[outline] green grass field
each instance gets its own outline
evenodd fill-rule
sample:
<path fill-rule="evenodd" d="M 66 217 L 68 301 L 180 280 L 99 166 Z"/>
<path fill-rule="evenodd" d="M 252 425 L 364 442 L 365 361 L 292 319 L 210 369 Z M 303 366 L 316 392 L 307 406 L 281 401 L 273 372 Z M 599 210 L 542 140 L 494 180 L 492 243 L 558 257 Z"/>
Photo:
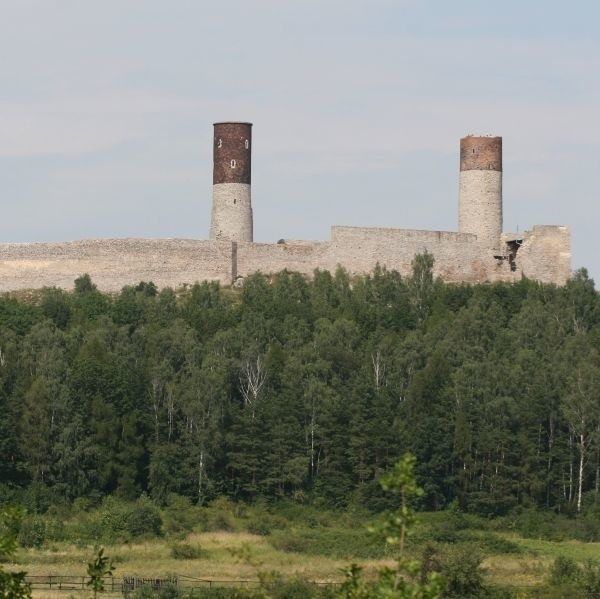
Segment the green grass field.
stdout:
<path fill-rule="evenodd" d="M 274 507 L 240 506 L 223 500 L 208 508 L 176 505 L 161 511 L 161 527 L 159 536 L 130 537 L 117 525 L 120 506 L 111 503 L 109 512 L 100 508 L 53 515 L 47 519 L 44 538 L 36 537 L 32 547 L 19 549 L 13 562 L 5 566 L 12 570 L 25 570 L 30 575 L 83 575 L 98 546 L 102 545 L 115 566 L 114 576 L 165 577 L 176 575 L 219 581 L 256 580 L 261 572 L 277 572 L 287 578 L 299 577 L 305 580 L 323 582 L 340 582 L 343 578 L 343 568 L 351 563 L 362 565 L 367 576 L 374 575 L 377 568 L 392 564 L 393 555 L 390 549 L 374 542 L 366 528 L 373 516 L 359 512 L 330 512 L 306 506 L 287 505 Z M 600 543 L 566 540 L 554 541 L 526 538 L 495 523 L 452 512 L 421 514 L 421 520 L 410 539 L 408 550 L 414 557 L 421 558 L 426 547 L 443 557 L 475 552 L 481 556 L 484 577 L 490 584 L 515 590 L 523 597 L 532 596 L 527 589 L 543 588 L 554 560 L 557 556 L 570 557 L 581 565 L 588 560 L 600 560 Z M 69 595 L 64 592 L 34 590 L 37 599 Z M 87 597 L 90 592 L 69 592 L 75 597 Z M 113 523 L 98 527 L 98 522 Z"/>
<path fill-rule="evenodd" d="M 53 509 L 44 515 L 27 515 L 21 526 L 21 545 L 8 569 L 25 571 L 31 576 L 83 576 L 100 545 L 114 564 L 114 577 L 133 576 L 147 578 L 189 577 L 217 581 L 257 580 L 262 573 L 276 572 L 286 579 L 298 578 L 306 581 L 338 583 L 344 579 L 343 569 L 353 562 L 363 567 L 367 577 L 374 577 L 377 569 L 393 564 L 394 552 L 369 533 L 367 528 L 379 517 L 358 508 L 346 511 L 331 511 L 312 506 L 283 503 L 249 505 L 234 503 L 221 497 L 208 507 L 195 506 L 182 498 L 174 497 L 161 509 L 145 498 L 133 503 L 109 498 L 97 505 L 83 504 Z M 582 536 L 580 523 L 566 518 L 525 514 L 511 519 L 488 520 L 451 509 L 444 512 L 422 513 L 408 541 L 407 553 L 422 561 L 429 559 L 435 570 L 456 571 L 475 554 L 487 585 L 514 591 L 511 596 L 534 597 L 555 597 L 560 595 L 545 594 L 550 571 L 557 556 L 570 558 L 582 566 L 588 561 L 600 562 L 600 543 L 569 539 L 569 532 Z M 62 596 L 89 597 L 89 591 L 60 592 L 36 589 L 33 596 L 37 599 Z M 533 517 L 539 524 L 538 530 L 532 527 Z"/>

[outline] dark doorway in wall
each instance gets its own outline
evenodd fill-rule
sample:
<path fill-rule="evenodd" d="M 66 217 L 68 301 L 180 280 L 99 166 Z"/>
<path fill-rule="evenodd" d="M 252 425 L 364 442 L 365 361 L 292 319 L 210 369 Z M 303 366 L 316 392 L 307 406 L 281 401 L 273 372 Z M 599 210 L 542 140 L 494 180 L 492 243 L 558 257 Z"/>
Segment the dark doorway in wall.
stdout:
<path fill-rule="evenodd" d="M 510 269 L 513 272 L 517 270 L 517 262 L 516 260 L 518 251 L 523 242 L 522 238 L 521 239 L 513 240 L 507 242 L 507 251 Z"/>

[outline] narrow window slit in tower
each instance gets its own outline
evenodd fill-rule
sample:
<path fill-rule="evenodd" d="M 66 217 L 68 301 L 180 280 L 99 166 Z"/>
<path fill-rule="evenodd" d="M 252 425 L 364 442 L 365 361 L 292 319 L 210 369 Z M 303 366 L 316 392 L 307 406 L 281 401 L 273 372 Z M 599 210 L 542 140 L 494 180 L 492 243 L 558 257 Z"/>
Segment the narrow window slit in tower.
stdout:
<path fill-rule="evenodd" d="M 222 147 L 222 140 L 220 137 L 218 140 L 217 147 L 220 148 Z"/>
<path fill-rule="evenodd" d="M 236 160 L 234 159 L 232 159 L 230 163 L 231 168 L 235 168 L 236 166 Z"/>
<path fill-rule="evenodd" d="M 245 141 L 245 149 L 249 149 L 249 141 L 247 138 Z"/>
<path fill-rule="evenodd" d="M 234 205 L 235 205 L 237 201 L 237 200 L 235 197 L 233 201 Z"/>

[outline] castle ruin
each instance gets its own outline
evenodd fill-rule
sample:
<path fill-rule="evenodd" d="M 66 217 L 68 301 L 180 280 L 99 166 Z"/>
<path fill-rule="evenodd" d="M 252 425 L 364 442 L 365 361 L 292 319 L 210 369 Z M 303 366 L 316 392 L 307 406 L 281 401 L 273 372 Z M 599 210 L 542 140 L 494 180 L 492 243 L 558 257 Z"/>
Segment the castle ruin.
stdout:
<path fill-rule="evenodd" d="M 315 269 L 334 271 L 340 265 L 352 274 L 370 273 L 378 263 L 407 277 L 411 272 L 411 263 L 415 255 L 427 251 L 435 257 L 434 273 L 446 281 L 474 283 L 500 281 L 513 282 L 525 277 L 547 283 L 564 284 L 571 274 L 570 232 L 566 226 L 538 225 L 520 234 L 502 232 L 502 138 L 469 136 L 460 140 L 459 232 L 428 231 L 388 228 L 332 226 L 329 241 L 286 240 L 275 243 L 254 243 L 253 238 L 253 216 L 251 200 L 251 168 L 252 124 L 240 122 L 214 123 L 213 199 L 209 239 L 109 239 L 48 243 L 0 243 L 0 292 L 53 286 L 70 289 L 78 276 L 87 272 L 101 291 L 114 291 L 143 280 L 152 281 L 159 287 L 175 287 L 205 280 L 214 280 L 230 284 L 255 272 L 271 274 L 285 269 L 311 275 Z"/>

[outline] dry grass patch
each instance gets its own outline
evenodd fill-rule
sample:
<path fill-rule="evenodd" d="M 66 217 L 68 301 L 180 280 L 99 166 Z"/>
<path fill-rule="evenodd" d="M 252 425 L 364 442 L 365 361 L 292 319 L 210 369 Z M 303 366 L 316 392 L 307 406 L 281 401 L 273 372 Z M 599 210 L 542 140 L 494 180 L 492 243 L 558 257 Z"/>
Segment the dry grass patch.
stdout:
<path fill-rule="evenodd" d="M 370 578 L 379 567 L 394 565 L 391 559 L 364 559 L 332 556 L 277 550 L 269 541 L 270 537 L 241 532 L 216 531 L 212 532 L 193 532 L 178 540 L 163 538 L 142 542 L 105 545 L 105 554 L 111 558 L 115 566 L 114 576 L 118 578 L 127 575 L 146 577 L 164 577 L 175 575 L 216 580 L 255 580 L 260 571 L 277 571 L 287 577 L 299 576 L 308 580 L 333 582 L 343 580 L 342 570 L 351 562 L 359 563 Z M 555 558 L 560 555 L 570 557 L 581 563 L 589 559 L 600 560 L 600 543 L 556 542 L 526 539 L 508 534 L 503 536 L 517 544 L 523 553 L 490 555 L 484 560 L 485 576 L 490 583 L 516 587 L 532 587 L 543 583 Z M 18 550 L 15 563 L 5 565 L 12 570 L 25 570 L 31 575 L 85 575 L 87 564 L 95 555 L 95 548 L 91 545 L 86 546 L 64 543 L 55 543 L 48 548 L 23 550 Z M 174 542 L 200 548 L 198 557 L 186 558 L 173 553 Z M 57 599 L 66 597 L 53 591 L 35 590 L 35 599 Z M 85 593 L 73 592 L 74 599 L 89 599 Z"/>
<path fill-rule="evenodd" d="M 342 569 L 348 565 L 348 560 L 331 558 L 324 556 L 282 552 L 272 547 L 266 537 L 243 532 L 221 532 L 190 533 L 182 542 L 198 545 L 202 551 L 199 559 L 174 559 L 171 552 L 171 543 L 165 539 L 156 540 L 140 543 L 105 545 L 105 553 L 115 564 L 114 576 L 134 575 L 142 577 L 176 575 L 210 579 L 256 579 L 259 571 L 277 571 L 286 576 L 298 575 L 307 579 L 318 581 L 339 581 L 343 578 Z M 25 569 L 30 575 L 84 575 L 89 561 L 94 557 L 94 546 L 83 547 L 70 544 L 55 544 L 52 548 L 19 550 L 15 562 L 8 567 L 13 570 Z M 378 567 L 392 564 L 389 560 L 354 560 L 365 568 L 367 574 L 373 574 Z M 40 592 L 35 594 L 36 599 L 41 598 Z M 48 597 L 55 598 L 52 592 Z"/>

